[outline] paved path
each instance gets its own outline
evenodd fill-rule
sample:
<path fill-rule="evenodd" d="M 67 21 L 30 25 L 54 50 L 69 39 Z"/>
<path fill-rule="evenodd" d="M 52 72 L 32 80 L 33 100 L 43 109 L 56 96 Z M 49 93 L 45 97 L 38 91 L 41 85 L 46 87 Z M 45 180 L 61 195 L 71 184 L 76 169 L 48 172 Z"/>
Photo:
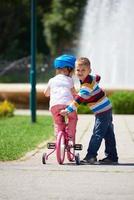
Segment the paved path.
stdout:
<path fill-rule="evenodd" d="M 130 200 L 134 200 L 134 115 L 114 115 L 114 120 L 118 151 L 120 159 L 120 164 L 117 166 L 108 165 L 110 166 L 96 165 L 84 165 L 76 166 L 73 162 L 72 164 L 65 161 L 65 165 L 58 165 L 54 155 L 49 159 L 46 165 L 43 165 L 41 162 L 42 153 L 47 150 L 42 149 L 36 154 L 21 161 L 10 162 L 6 162 L 0 163 L 0 200 L 69 200 Z M 84 146 L 83 152 L 80 152 L 81 158 L 85 157 L 86 149 L 88 144 L 89 136 L 91 136 L 91 131 L 93 127 L 94 120 L 94 116 L 90 115 L 79 115 L 79 121 L 77 129 L 77 142 L 81 142 Z M 103 143 L 99 152 L 98 158 L 102 158 L 103 156 L 104 145 Z"/>

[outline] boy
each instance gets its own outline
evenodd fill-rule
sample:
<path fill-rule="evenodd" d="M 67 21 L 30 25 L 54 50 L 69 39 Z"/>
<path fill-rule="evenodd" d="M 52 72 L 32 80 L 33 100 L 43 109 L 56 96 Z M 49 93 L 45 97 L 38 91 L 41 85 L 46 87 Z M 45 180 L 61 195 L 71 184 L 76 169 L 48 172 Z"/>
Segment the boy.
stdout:
<path fill-rule="evenodd" d="M 78 93 L 78 94 L 72 102 L 66 109 L 61 111 L 62 116 L 63 115 L 67 114 L 76 110 L 79 105 L 83 102 L 86 103 L 95 115 L 95 123 L 92 136 L 91 137 L 85 158 L 80 162 L 85 163 L 94 164 L 97 160 L 97 153 L 100 147 L 103 137 L 105 140 L 105 152 L 106 156 L 103 160 L 99 160 L 100 164 L 117 164 L 118 162 L 118 157 L 116 147 L 116 143 L 115 138 L 112 121 L 112 106 L 109 100 L 106 96 L 104 91 L 98 86 L 99 76 L 94 76 L 90 75 L 91 71 L 91 65 L 89 59 L 84 57 L 82 57 L 78 59 L 77 60 L 75 64 L 76 68 L 76 74 L 80 81 L 81 87 Z"/>

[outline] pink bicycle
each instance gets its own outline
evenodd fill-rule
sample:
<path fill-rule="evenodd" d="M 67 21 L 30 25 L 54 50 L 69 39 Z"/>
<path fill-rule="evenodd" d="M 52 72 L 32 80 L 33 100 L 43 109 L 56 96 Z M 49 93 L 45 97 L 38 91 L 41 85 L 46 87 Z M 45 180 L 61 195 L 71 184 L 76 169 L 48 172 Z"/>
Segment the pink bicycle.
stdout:
<path fill-rule="evenodd" d="M 65 131 L 60 131 L 57 136 L 56 141 L 57 142 L 49 143 L 47 144 L 47 148 L 52 150 L 51 152 L 47 154 L 48 153 L 43 153 L 42 159 L 42 163 L 45 164 L 48 159 L 48 158 L 52 153 L 56 152 L 56 157 L 59 164 L 63 164 L 65 159 L 65 154 L 67 154 L 67 159 L 71 162 L 75 161 L 78 166 L 80 163 L 80 157 L 79 153 L 75 154 L 75 150 L 82 150 L 82 144 L 75 144 L 75 141 L 69 140 L 68 132 L 67 127 L 67 125 Z"/>

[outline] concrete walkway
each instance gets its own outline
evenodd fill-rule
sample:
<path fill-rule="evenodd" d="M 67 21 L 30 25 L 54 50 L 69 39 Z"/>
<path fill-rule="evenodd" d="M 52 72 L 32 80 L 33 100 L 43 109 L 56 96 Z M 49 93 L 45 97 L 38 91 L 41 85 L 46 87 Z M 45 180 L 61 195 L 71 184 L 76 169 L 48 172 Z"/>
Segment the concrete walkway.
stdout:
<path fill-rule="evenodd" d="M 0 200 L 38 200 L 36 199 L 45 200 L 114 200 L 134 200 L 134 115 L 114 115 L 114 121 L 118 152 L 119 156 L 119 165 L 114 166 L 112 165 L 83 165 L 77 166 L 73 163 L 69 163 L 66 159 L 64 165 L 58 165 L 56 161 L 55 154 L 51 156 L 46 165 L 43 165 L 41 161 L 43 152 L 48 152 L 48 149 L 39 149 L 36 154 L 31 154 L 20 161 L 8 162 L 0 162 Z M 79 119 L 77 129 L 77 142 L 82 143 L 84 148 L 80 153 L 81 159 L 85 156 L 88 143 L 89 139 L 91 135 L 94 122 L 94 115 L 78 115 Z M 104 152 L 104 145 L 103 142 L 98 155 L 98 159 L 104 157 L 103 150 Z M 43 112 L 38 111 L 37 114 L 49 114 L 49 112 L 41 111 Z M 22 111 L 16 111 L 16 113 L 22 114 Z"/>

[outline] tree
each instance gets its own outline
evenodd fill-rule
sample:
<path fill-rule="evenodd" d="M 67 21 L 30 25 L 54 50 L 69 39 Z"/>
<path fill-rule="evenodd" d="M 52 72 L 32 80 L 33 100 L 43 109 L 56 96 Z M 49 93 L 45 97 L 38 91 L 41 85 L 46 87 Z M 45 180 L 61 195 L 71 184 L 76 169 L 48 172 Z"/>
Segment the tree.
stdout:
<path fill-rule="evenodd" d="M 19 59 L 23 57 L 31 55 L 30 54 L 30 36 L 31 16 L 30 1 L 28 0 L 0 0 L 0 34 L 1 38 L 0 43 L 0 59 L 8 59 L 10 60 Z M 49 49 L 45 41 L 45 39 L 43 33 L 43 27 L 42 20 L 44 13 L 48 12 L 52 0 L 37 0 L 37 47 L 39 54 L 40 52 L 44 53 L 44 52 L 48 53 Z"/>
<path fill-rule="evenodd" d="M 77 37 L 77 33 L 79 30 L 79 24 L 80 16 L 87 0 L 44 0 L 37 0 L 37 51 L 38 53 L 55 55 L 72 47 L 74 39 Z M 0 59 L 6 59 L 10 60 L 19 59 L 30 55 L 30 29 L 31 23 L 30 0 L 0 0 L 0 34 L 1 38 L 0 43 Z"/>
<path fill-rule="evenodd" d="M 29 11 L 29 5 L 27 0 L 20 1 L 18 0 L 10 1 L 12 0 L 3 1 L 5 0 L 0 0 L 0 28 L 1 26 L 0 33 L 1 38 L 0 43 L 0 51 L 2 52 L 1 56 L 3 59 L 6 58 L 10 59 L 19 58 L 23 55 L 24 56 L 25 56 L 30 53 L 29 52 L 30 48 L 29 47 L 29 43 L 26 41 L 29 41 L 29 35 L 30 31 L 29 26 L 30 22 Z"/>
<path fill-rule="evenodd" d="M 86 2 L 86 0 L 81 1 L 81 0 L 78 1 L 74 0 L 53 0 L 52 3 L 51 12 L 44 15 L 44 33 L 48 45 L 51 50 L 51 54 L 54 55 L 60 54 L 61 52 L 66 51 L 72 46 L 72 42 L 76 36 L 76 30 L 78 30 L 77 25 L 78 27 L 79 18 L 82 12 L 84 6 Z"/>

